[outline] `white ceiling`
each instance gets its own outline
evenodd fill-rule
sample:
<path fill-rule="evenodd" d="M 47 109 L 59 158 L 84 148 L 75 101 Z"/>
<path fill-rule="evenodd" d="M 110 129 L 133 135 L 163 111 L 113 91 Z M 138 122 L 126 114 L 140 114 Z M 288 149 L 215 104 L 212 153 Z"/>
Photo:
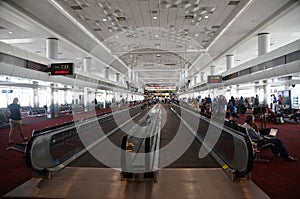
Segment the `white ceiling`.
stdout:
<path fill-rule="evenodd" d="M 271 46 L 272 50 L 300 38 L 300 8 L 299 1 L 293 0 L 243 0 L 239 1 L 221 0 L 96 0 L 3 0 L 0 4 L 0 40 L 44 56 L 46 48 L 45 42 L 48 37 L 59 37 L 59 59 L 75 61 L 75 67 L 83 68 L 83 58 L 90 55 L 97 48 L 105 49 L 115 56 L 115 65 L 110 73 L 111 78 L 117 71 L 123 76 L 128 76 L 127 70 L 131 68 L 135 73 L 140 84 L 151 83 L 173 83 L 180 84 L 182 69 L 188 69 L 188 80 L 202 72 L 209 75 L 209 66 L 216 65 L 218 74 L 225 70 L 226 61 L 225 54 L 234 54 L 236 66 L 257 56 L 257 32 L 271 32 Z M 103 75 L 103 67 L 99 67 L 101 61 L 106 59 L 100 55 L 92 58 L 92 66 L 88 71 L 94 74 Z M 126 20 L 120 20 L 122 16 Z"/>

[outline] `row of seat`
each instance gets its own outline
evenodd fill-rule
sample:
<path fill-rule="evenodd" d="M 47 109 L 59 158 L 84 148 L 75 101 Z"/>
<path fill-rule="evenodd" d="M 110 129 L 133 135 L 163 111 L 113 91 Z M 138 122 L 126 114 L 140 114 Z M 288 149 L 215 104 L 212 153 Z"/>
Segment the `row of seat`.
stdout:
<path fill-rule="evenodd" d="M 261 156 L 261 151 L 268 149 L 269 149 L 274 145 L 270 143 L 265 144 L 261 146 L 257 146 L 257 143 L 253 142 L 252 143 L 253 153 L 254 157 L 254 161 L 257 162 L 269 162 L 269 160 L 265 159 L 264 160 Z M 234 121 L 226 119 L 224 125 L 228 127 L 244 134 L 247 134 L 246 129 Z"/>

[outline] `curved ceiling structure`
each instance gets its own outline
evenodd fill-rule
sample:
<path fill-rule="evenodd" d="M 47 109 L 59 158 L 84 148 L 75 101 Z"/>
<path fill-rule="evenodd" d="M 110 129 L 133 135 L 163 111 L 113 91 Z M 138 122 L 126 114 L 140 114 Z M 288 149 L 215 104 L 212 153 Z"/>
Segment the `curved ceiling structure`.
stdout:
<path fill-rule="evenodd" d="M 188 79 L 192 79 L 201 72 L 209 74 L 208 70 L 211 65 L 216 66 L 216 74 L 225 71 L 225 60 L 226 54 L 234 54 L 236 66 L 257 57 L 257 34 L 261 32 L 271 32 L 271 46 L 274 49 L 300 38 L 300 8 L 299 1 L 294 0 L 144 0 L 27 0 L 1 0 L 0 5 L 0 41 L 26 49 L 42 56 L 46 54 L 45 39 L 51 37 L 59 38 L 59 47 L 58 60 L 72 60 L 77 68 L 83 68 L 83 58 L 92 56 L 92 66 L 88 71 L 96 75 L 101 75 L 105 67 L 111 67 L 111 74 L 119 73 L 124 79 L 131 79 L 134 72 L 137 85 L 143 85 L 150 83 L 173 83 L 178 86 Z M 287 37 L 281 37 L 285 33 Z"/>

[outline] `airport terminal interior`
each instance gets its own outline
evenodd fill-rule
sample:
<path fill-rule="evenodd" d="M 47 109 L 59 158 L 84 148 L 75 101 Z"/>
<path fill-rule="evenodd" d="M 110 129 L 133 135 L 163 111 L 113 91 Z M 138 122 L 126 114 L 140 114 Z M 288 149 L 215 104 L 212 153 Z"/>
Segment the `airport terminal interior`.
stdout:
<path fill-rule="evenodd" d="M 293 199 L 300 198 L 300 29 L 300 1 L 296 0 L 21 0 L 0 0 L 0 160 L 0 198 L 143 198 L 164 199 L 168 197 L 176 198 L 252 198 Z"/>

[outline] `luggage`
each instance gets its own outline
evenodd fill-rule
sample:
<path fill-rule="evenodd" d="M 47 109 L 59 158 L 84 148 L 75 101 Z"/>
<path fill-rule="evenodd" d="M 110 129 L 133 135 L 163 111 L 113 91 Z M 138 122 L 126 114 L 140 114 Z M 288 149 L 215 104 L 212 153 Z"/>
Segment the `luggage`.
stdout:
<path fill-rule="evenodd" d="M 283 124 L 284 122 L 283 117 L 281 116 L 279 117 L 275 117 L 274 120 L 276 124 Z"/>
<path fill-rule="evenodd" d="M 270 131 L 270 128 L 266 128 L 266 121 L 268 116 L 266 115 L 261 115 L 261 119 L 260 117 L 261 121 L 261 128 L 259 130 L 260 134 L 263 135 L 269 135 Z"/>

